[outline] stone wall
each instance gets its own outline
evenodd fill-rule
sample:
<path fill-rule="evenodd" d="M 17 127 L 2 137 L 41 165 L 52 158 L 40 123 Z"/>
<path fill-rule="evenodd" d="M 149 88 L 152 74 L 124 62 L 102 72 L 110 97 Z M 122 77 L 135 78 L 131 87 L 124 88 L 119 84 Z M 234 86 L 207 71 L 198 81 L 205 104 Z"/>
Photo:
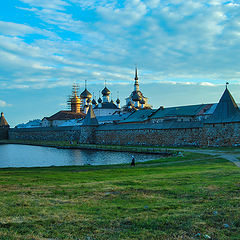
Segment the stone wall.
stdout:
<path fill-rule="evenodd" d="M 101 131 L 96 131 L 96 143 L 100 144 L 133 145 L 148 145 L 153 146 L 151 145 L 162 146 L 170 146 L 191 145 L 198 146 L 200 142 L 201 132 L 202 134 L 202 129 L 195 128 L 197 129 L 165 129 L 161 130 L 157 129 L 143 129 L 135 130 L 137 129 L 129 130 L 120 130 L 114 131 L 116 130 L 108 131 L 107 130 Z"/>
<path fill-rule="evenodd" d="M 17 140 L 40 140 L 44 141 L 71 140 L 77 140 L 83 143 L 109 144 L 118 145 L 133 145 L 166 146 L 236 146 L 240 145 L 240 123 L 230 123 L 226 124 L 206 124 L 202 127 L 194 128 L 188 128 L 154 129 L 155 128 L 133 129 L 130 128 L 126 129 L 114 129 L 110 125 L 103 128 L 89 127 L 67 127 L 23 129 L 11 129 L 9 132 L 9 138 Z"/>
<path fill-rule="evenodd" d="M 9 134 L 9 139 L 14 140 L 24 140 L 43 141 L 62 141 L 79 140 L 81 134 L 81 130 L 80 128 L 72 127 L 44 127 L 46 128 L 42 128 L 14 129 L 10 129 Z"/>
<path fill-rule="evenodd" d="M 9 128 L 4 128 L 0 127 L 0 140 L 3 140 L 8 139 L 8 132 Z"/>
<path fill-rule="evenodd" d="M 235 122 L 237 123 L 230 123 L 210 124 L 206 124 L 204 125 L 203 132 L 201 140 L 200 145 L 209 146 L 217 146 L 215 147 L 222 146 L 240 146 L 240 123 Z"/>

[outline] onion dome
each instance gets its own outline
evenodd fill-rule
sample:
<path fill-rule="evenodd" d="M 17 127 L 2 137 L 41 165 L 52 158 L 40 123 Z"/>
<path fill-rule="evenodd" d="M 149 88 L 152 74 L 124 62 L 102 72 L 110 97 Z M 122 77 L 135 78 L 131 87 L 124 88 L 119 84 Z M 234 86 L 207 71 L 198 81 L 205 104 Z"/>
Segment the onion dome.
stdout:
<path fill-rule="evenodd" d="M 140 104 L 145 104 L 145 100 L 142 98 L 140 102 Z"/>
<path fill-rule="evenodd" d="M 81 94 L 80 96 L 82 99 L 91 98 L 92 96 L 92 95 L 86 88 Z"/>
<path fill-rule="evenodd" d="M 90 104 L 91 103 L 91 99 L 89 98 L 88 97 L 87 103 Z"/>
<path fill-rule="evenodd" d="M 98 104 L 97 103 L 94 98 L 92 101 L 93 106 L 94 105 Z"/>
<path fill-rule="evenodd" d="M 130 100 L 127 105 L 129 106 L 133 106 L 132 102 Z"/>
<path fill-rule="evenodd" d="M 110 95 L 110 91 L 106 86 L 102 91 L 102 95 L 105 96 L 109 96 Z"/>
<path fill-rule="evenodd" d="M 139 93 L 135 92 L 134 93 L 132 97 L 132 100 L 135 101 L 140 101 L 141 99 L 141 97 L 137 94 Z"/>
<path fill-rule="evenodd" d="M 81 102 L 80 98 L 75 94 L 71 99 L 71 103 L 75 103 L 80 104 Z"/>
<path fill-rule="evenodd" d="M 102 99 L 100 97 L 98 100 L 98 103 L 102 103 Z"/>
<path fill-rule="evenodd" d="M 120 102 L 119 97 L 116 101 L 117 104 L 121 103 Z"/>

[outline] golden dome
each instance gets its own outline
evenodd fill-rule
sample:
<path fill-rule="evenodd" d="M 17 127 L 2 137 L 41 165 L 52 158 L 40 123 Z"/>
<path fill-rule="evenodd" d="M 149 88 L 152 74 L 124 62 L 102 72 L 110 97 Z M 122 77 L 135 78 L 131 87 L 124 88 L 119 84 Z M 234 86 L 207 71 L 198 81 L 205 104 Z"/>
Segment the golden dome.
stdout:
<path fill-rule="evenodd" d="M 71 99 L 71 103 L 79 103 L 80 105 L 81 102 L 80 98 L 75 94 Z"/>

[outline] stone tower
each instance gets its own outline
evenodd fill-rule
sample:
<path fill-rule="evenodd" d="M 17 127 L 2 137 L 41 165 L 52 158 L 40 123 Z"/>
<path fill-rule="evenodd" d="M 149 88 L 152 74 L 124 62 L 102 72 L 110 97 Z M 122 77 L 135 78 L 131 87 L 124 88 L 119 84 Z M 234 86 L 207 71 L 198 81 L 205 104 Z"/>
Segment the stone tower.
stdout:
<path fill-rule="evenodd" d="M 92 104 L 91 106 L 90 104 L 88 112 L 83 122 L 83 124 L 81 127 L 80 142 L 83 143 L 89 143 L 94 144 L 95 142 L 95 133 L 96 129 L 98 126 L 99 125 L 96 117 L 92 108 Z"/>
<path fill-rule="evenodd" d="M 1 128 L 9 128 L 9 125 L 4 116 L 4 114 L 5 113 L 1 112 L 0 125 Z"/>
<path fill-rule="evenodd" d="M 4 114 L 5 113 L 1 112 L 0 125 L 0 140 L 4 139 L 8 139 L 8 135 L 9 127 L 10 127 L 4 116 Z"/>

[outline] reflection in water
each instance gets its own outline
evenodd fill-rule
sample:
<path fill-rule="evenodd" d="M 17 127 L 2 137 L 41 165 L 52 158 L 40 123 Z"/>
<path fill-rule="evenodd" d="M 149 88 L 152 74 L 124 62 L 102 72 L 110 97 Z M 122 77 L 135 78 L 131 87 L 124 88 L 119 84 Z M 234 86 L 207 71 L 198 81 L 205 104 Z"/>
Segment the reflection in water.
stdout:
<path fill-rule="evenodd" d="M 133 153 L 127 152 L 117 152 L 105 151 L 91 150 L 69 149 L 59 149 L 47 147 L 34 146 L 11 144 L 0 145 L 0 168 L 11 167 L 32 167 L 55 166 L 82 165 L 89 165 L 87 164 L 96 165 L 118 164 L 125 163 L 130 163 Z M 136 162 L 140 162 L 148 160 L 160 158 L 161 156 L 158 155 L 134 153 L 135 158 Z"/>

